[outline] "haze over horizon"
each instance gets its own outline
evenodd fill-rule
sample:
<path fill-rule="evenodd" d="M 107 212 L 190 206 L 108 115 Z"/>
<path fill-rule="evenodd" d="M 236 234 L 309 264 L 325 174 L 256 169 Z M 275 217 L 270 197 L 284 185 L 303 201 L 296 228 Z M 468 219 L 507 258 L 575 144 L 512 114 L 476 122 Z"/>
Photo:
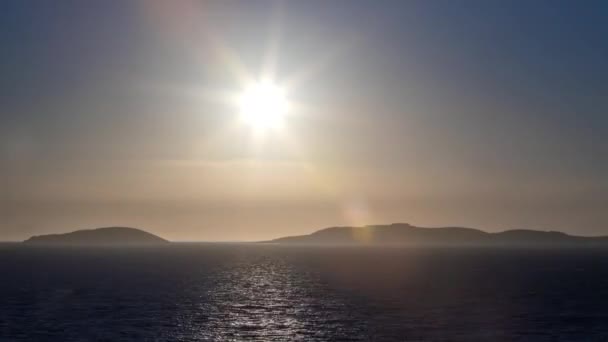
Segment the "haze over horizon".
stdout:
<path fill-rule="evenodd" d="M 309 233 L 325 227 L 405 222 L 422 227 L 461 226 L 493 231 L 520 228 L 563 231 L 574 235 L 608 235 L 608 42 L 608 4 L 602 0 L 579 3 L 568 1 L 380 1 L 371 9 L 367 1 L 164 2 L 160 1 L 41 2 L 8 0 L 1 4 L 0 110 L 0 241 L 25 239 L 29 236 L 108 226 L 139 227 L 169 240 L 248 241 Z M 258 128 L 239 121 L 239 109 L 224 98 L 243 90 L 243 79 L 269 76 L 286 87 L 291 107 L 279 129 Z"/>

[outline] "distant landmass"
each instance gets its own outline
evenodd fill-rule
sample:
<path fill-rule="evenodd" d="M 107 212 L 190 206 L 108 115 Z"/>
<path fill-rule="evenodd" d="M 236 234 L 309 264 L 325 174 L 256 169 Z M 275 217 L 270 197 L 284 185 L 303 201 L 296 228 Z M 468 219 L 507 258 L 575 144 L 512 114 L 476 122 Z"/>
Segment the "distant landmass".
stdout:
<path fill-rule="evenodd" d="M 308 235 L 294 236 L 285 237 L 265 242 L 287 244 L 313 244 L 336 245 L 359 245 L 363 244 L 380 245 L 436 246 L 604 246 L 608 246 L 608 236 L 596 237 L 586 237 L 569 235 L 562 232 L 554 231 L 520 230 L 511 230 L 495 233 L 490 233 L 476 229 L 459 227 L 426 228 L 413 226 L 405 223 L 395 223 L 388 225 L 379 225 L 359 227 L 333 227 L 320 230 Z"/>
<path fill-rule="evenodd" d="M 81 230 L 63 234 L 54 234 L 33 236 L 23 242 L 27 244 L 41 244 L 64 245 L 148 245 L 165 244 L 169 241 L 155 235 L 139 229 L 126 227 L 106 227 L 97 229 Z"/>

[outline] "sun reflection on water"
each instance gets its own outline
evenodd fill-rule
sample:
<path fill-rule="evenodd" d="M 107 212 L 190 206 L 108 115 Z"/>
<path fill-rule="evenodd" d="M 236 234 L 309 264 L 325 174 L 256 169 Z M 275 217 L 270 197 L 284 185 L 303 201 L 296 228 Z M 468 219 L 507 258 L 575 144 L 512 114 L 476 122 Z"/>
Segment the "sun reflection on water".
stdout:
<path fill-rule="evenodd" d="M 281 340 L 292 339 L 307 329 L 306 325 L 300 318 L 309 308 L 305 296 L 301 292 L 304 287 L 297 284 L 297 280 L 289 266 L 276 260 L 267 260 L 242 261 L 237 266 L 225 271 L 218 286 L 213 293 L 211 302 L 218 304 L 211 308 L 212 311 L 208 337 L 214 340 L 248 339 L 271 340 Z"/>

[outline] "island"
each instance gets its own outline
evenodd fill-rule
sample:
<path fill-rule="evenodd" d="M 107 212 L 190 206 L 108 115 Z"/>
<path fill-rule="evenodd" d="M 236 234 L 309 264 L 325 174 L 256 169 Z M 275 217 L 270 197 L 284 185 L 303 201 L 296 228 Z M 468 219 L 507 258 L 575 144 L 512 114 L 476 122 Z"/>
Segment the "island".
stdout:
<path fill-rule="evenodd" d="M 333 227 L 320 230 L 308 235 L 292 236 L 284 237 L 268 241 L 262 243 L 321 245 L 389 245 L 412 246 L 456 246 L 460 247 L 473 246 L 518 246 L 551 247 L 608 246 L 608 236 L 592 237 L 575 236 L 556 231 L 543 231 L 522 229 L 491 233 L 476 229 L 461 227 L 452 227 L 430 228 L 418 227 L 405 223 L 396 223 L 387 225 L 374 225 L 359 227 Z"/>
<path fill-rule="evenodd" d="M 169 241 L 150 233 L 136 228 L 124 227 L 104 227 L 95 229 L 79 230 L 63 234 L 54 234 L 33 236 L 23 242 L 26 244 L 49 245 L 142 245 L 157 245 L 170 243 Z"/>

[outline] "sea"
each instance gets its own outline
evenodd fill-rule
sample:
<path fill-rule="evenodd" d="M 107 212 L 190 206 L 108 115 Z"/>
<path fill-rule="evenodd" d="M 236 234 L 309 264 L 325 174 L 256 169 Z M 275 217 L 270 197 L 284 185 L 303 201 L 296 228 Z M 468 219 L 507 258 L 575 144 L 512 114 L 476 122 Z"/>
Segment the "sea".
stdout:
<path fill-rule="evenodd" d="M 261 244 L 214 244 L 175 243 L 158 247 L 48 247 L 0 244 L 0 341 L 410 341 L 608 341 L 608 249 L 401 248 L 393 247 L 314 247 Z"/>

